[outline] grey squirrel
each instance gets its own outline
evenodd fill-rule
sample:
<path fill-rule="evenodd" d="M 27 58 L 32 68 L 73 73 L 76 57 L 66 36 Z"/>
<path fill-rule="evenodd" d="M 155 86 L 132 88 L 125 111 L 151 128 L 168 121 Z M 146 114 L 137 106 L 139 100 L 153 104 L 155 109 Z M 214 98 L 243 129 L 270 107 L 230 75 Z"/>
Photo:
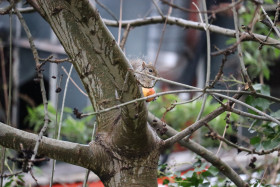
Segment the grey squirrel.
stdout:
<path fill-rule="evenodd" d="M 155 76 L 153 77 L 157 77 L 158 75 L 158 73 L 154 66 L 146 63 L 141 59 L 132 59 L 134 60 L 130 60 L 130 62 L 133 68 L 135 75 L 135 76 L 137 80 L 140 84 L 142 87 L 146 88 L 150 88 L 154 87 L 156 81 L 154 78 L 146 76 L 145 74 Z M 136 72 L 141 72 L 139 73 Z"/>

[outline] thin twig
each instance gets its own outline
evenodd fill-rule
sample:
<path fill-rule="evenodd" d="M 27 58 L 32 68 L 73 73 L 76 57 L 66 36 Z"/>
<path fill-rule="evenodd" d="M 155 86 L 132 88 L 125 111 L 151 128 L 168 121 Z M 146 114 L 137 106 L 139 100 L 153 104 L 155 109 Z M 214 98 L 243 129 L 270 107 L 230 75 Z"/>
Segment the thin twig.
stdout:
<path fill-rule="evenodd" d="M 211 55 L 214 56 L 220 55 L 223 54 L 225 55 L 232 54 L 234 53 L 237 47 L 246 37 L 247 36 L 243 34 L 239 39 L 240 40 L 236 42 L 232 45 L 226 48 L 227 49 L 220 50 L 216 52 L 212 52 Z"/>
<path fill-rule="evenodd" d="M 128 24 L 125 31 L 124 31 L 122 39 L 120 43 L 120 47 L 123 51 L 124 49 L 124 47 L 128 37 L 128 35 L 131 29 L 130 24 Z"/>
<path fill-rule="evenodd" d="M 42 71 L 39 67 L 40 67 L 40 65 L 38 53 L 36 48 L 30 31 L 23 17 L 19 11 L 14 7 L 14 11 L 15 11 L 25 31 L 28 38 L 30 44 L 31 50 L 33 54 L 36 65 L 36 66 L 38 77 L 40 81 L 40 85 L 43 103 L 44 105 L 44 124 L 38 136 L 38 138 L 36 142 L 31 160 L 34 160 L 37 154 L 40 143 L 40 139 L 41 140 L 43 135 L 47 128 L 50 120 L 49 121 L 48 108 L 48 101 L 46 95 L 46 91 L 45 89 L 43 76 Z M 32 163 L 31 161 L 29 166 L 30 170 L 31 172 Z"/>
<path fill-rule="evenodd" d="M 199 14 L 200 22 L 203 23 L 204 23 L 203 19 L 202 14 L 198 7 L 195 3 L 196 2 L 192 2 L 192 3 L 195 7 L 197 10 Z M 205 24 L 204 30 L 206 31 L 206 21 Z M 207 19 L 208 21 L 208 18 Z"/>
<path fill-rule="evenodd" d="M 160 8 L 159 7 L 156 1 L 154 0 L 152 0 L 152 1 L 156 8 L 161 17 L 164 19 L 164 15 Z"/>
<path fill-rule="evenodd" d="M 88 97 L 88 96 L 77 84 L 70 76 L 71 83 L 72 82 L 77 89 L 85 96 Z M 62 70 L 64 71 L 67 76 L 69 76 L 69 75 L 65 68 L 62 66 Z"/>
<path fill-rule="evenodd" d="M 10 10 L 9 19 L 9 56 L 9 82 L 8 95 L 7 116 L 6 118 L 8 126 L 9 125 L 11 125 L 11 113 L 12 95 L 12 72 L 13 68 L 12 67 L 12 59 L 13 61 L 12 54 L 12 43 L 13 39 L 12 28 L 12 15 Z M 6 153 L 6 148 L 4 147 L 2 147 L 1 152 L 1 165 L 0 172 L 1 170 L 0 176 L 1 174 L 0 181 L 0 187 L 4 186 L 3 185 L 3 178 L 2 176 L 4 172 L 4 165 Z M 11 5 L 14 6 L 14 1 L 11 1 Z"/>
<path fill-rule="evenodd" d="M 95 121 L 94 124 L 92 134 L 91 141 L 94 141 L 95 140 L 95 136 L 97 127 L 97 123 Z M 86 186 L 90 172 L 89 168 L 86 172 L 85 177 L 83 183 L 83 187 L 87 187 Z"/>
<path fill-rule="evenodd" d="M 56 134 L 57 136 L 58 131 L 57 133 L 58 129 L 58 102 L 59 104 L 58 100 L 59 96 L 58 98 L 60 92 L 57 92 L 56 97 L 56 104 L 55 102 L 56 108 L 55 106 L 56 110 L 55 125 L 54 124 L 55 131 L 53 135 L 54 138 Z M 55 170 L 55 168 L 56 160 L 52 159 L 52 169 L 50 183 L 50 187 L 52 187 L 53 183 L 54 176 Z M 62 81 L 62 76 L 61 74 L 59 81 L 57 81 L 57 88 L 61 86 L 60 85 Z"/>
<path fill-rule="evenodd" d="M 168 4 L 168 5 L 186 12 L 195 13 L 206 13 L 215 14 L 226 11 L 236 6 L 242 2 L 244 1 L 242 0 L 238 0 L 238 1 L 227 6 L 219 9 L 213 10 L 208 10 L 204 11 L 206 10 L 199 12 L 201 11 L 196 11 L 192 9 L 188 9 L 181 6 L 180 6 L 173 4 L 172 4 L 166 0 L 161 0 L 163 3 Z"/>
<path fill-rule="evenodd" d="M 252 33 L 254 29 L 254 27 L 256 23 L 259 19 L 259 16 L 260 4 L 256 4 L 256 9 L 255 7 L 254 13 L 250 22 L 248 25 L 248 32 Z"/>
<path fill-rule="evenodd" d="M 254 149 L 244 148 L 246 147 L 240 146 L 232 142 L 221 136 L 216 132 L 207 124 L 204 125 L 209 129 L 211 133 L 208 133 L 207 136 L 209 136 L 213 138 L 213 139 L 217 139 L 224 142 L 225 143 L 230 146 L 236 148 L 239 152 L 241 151 L 246 152 L 251 154 L 264 155 L 269 154 L 271 153 L 279 150 L 279 146 L 278 146 L 275 148 L 267 150 L 263 150 L 257 151 Z"/>
<path fill-rule="evenodd" d="M 189 137 L 188 136 L 200 128 L 206 123 L 207 123 L 215 118 L 221 114 L 225 111 L 225 107 L 222 106 L 212 112 L 203 118 L 197 121 L 190 126 L 186 128 L 180 132 L 173 136 L 165 140 L 163 145 L 164 147 L 168 147 L 181 140 L 185 137 L 187 141 Z M 235 100 L 239 101 L 238 99 L 243 95 L 239 93 L 233 96 L 234 101 L 231 101 L 231 100 L 227 102 L 227 105 L 231 106 L 234 104 Z M 234 99 L 235 97 L 236 99 Z"/>
<path fill-rule="evenodd" d="M 15 4 L 14 0 L 10 0 L 10 5 L 6 6 L 8 7 L 0 8 L 0 15 L 8 14 Z"/>
<path fill-rule="evenodd" d="M 280 33 L 278 29 L 277 29 L 275 25 L 270 18 L 264 9 L 262 5 L 261 8 L 263 12 L 266 17 L 266 19 L 270 22 L 271 26 L 277 35 L 279 39 L 280 37 Z"/>
<path fill-rule="evenodd" d="M 63 97 L 62 102 L 61 111 L 59 124 L 58 129 L 57 140 L 59 140 L 60 139 L 61 131 L 63 117 L 64 111 L 65 102 L 66 98 L 67 90 L 69 83 L 69 79 L 70 79 L 73 68 L 73 63 L 70 68 L 69 72 L 65 85 Z"/>
<path fill-rule="evenodd" d="M 56 139 L 58 140 L 60 139 L 61 131 L 63 117 L 64 111 L 65 102 L 66 98 L 67 90 L 69 82 L 70 77 L 73 69 L 73 63 L 70 68 L 69 72 L 65 85 L 64 92 L 62 100 L 62 104 L 61 108 L 60 119 L 58 126 L 58 131 L 56 135 Z M 53 165 L 52 176 L 54 175 L 56 160 L 53 160 Z M 50 184 L 52 187 L 52 182 Z M 53 181 L 53 176 L 52 179 Z"/>
<path fill-rule="evenodd" d="M 2 82 L 3 88 L 3 92 L 5 105 L 6 115 L 5 119 L 6 119 L 8 114 L 7 115 L 8 109 L 8 93 L 7 88 L 8 90 L 7 81 L 6 73 L 5 69 L 6 71 L 5 64 L 4 53 L 2 40 L 0 38 L 0 50 L 1 62 L 2 76 L 3 84 Z"/>
<path fill-rule="evenodd" d="M 156 56 L 154 63 L 153 64 L 155 68 L 156 66 L 156 65 L 159 55 L 163 40 L 165 31 L 166 29 L 168 17 L 171 15 L 172 11 L 172 7 L 170 6 L 168 10 L 167 16 L 166 16 L 164 25 L 162 31 L 160 39 L 158 48 Z M 172 2 L 173 2 L 173 0 L 169 0 Z"/>
<path fill-rule="evenodd" d="M 150 98 L 154 98 L 164 95 L 178 93 L 195 92 L 198 90 L 174 90 L 176 91 L 171 91 L 163 92 L 151 95 L 152 96 L 143 97 L 136 99 L 123 103 L 116 105 L 112 107 L 107 108 L 99 111 L 91 112 L 93 113 L 82 114 L 81 113 L 80 118 L 92 115 L 94 115 L 110 111 L 110 110 L 119 109 L 121 107 L 131 104 L 141 101 L 146 100 Z"/>
<path fill-rule="evenodd" d="M 239 44 L 237 45 L 238 55 L 239 59 L 242 72 L 244 77 L 248 84 L 248 88 L 249 87 L 251 91 L 256 92 L 253 87 L 252 84 L 252 82 L 247 72 L 244 61 L 242 51 L 241 45 Z M 235 7 L 233 7 L 232 10 L 233 11 L 234 23 L 236 34 L 236 41 L 240 41 L 240 32 L 238 26 L 238 17 L 237 12 Z M 235 3 L 235 0 L 232 0 L 232 3 Z"/>
<path fill-rule="evenodd" d="M 209 26 L 207 13 L 204 13 L 205 26 L 204 28 L 206 33 L 207 47 L 207 69 L 206 73 L 205 88 L 209 87 L 210 80 L 211 64 L 211 58 L 210 37 Z M 201 108 L 200 109 L 199 113 L 196 119 L 197 122 L 201 117 L 204 111 L 206 104 L 208 94 L 204 94 Z M 207 11 L 206 2 L 206 0 L 203 0 L 202 2 L 204 12 L 205 11 Z M 200 14 L 199 14 L 201 18 L 201 22 L 203 23 L 202 15 Z M 200 10 L 198 8 L 195 3 L 193 3 L 198 10 L 199 12 Z M 192 134 L 189 134 L 189 138 L 191 135 Z"/>
<path fill-rule="evenodd" d="M 225 63 L 227 60 L 227 55 L 224 55 L 222 61 L 222 62 L 219 69 L 217 74 L 216 75 L 214 80 L 209 86 L 209 88 L 213 88 L 218 81 L 219 81 L 223 74 L 223 70 Z"/>
<path fill-rule="evenodd" d="M 266 121 L 272 121 L 266 117 L 253 114 L 249 113 L 233 108 L 226 107 L 226 111 L 228 111 L 232 112 L 241 116 L 248 117 L 254 119 L 256 119 Z M 276 118 L 274 119 L 280 120 L 280 118 Z"/>
<path fill-rule="evenodd" d="M 119 17 L 120 15 L 119 22 L 118 35 L 118 39 L 117 44 L 120 45 L 121 30 L 122 24 L 122 18 L 123 4 L 123 0 L 120 0 L 120 13 Z"/>
<path fill-rule="evenodd" d="M 109 9 L 103 4 L 97 0 L 94 1 L 108 13 L 112 16 L 112 18 L 118 22 L 118 19 L 117 18 L 111 10 Z"/>
<path fill-rule="evenodd" d="M 229 122 L 231 114 L 231 112 L 228 112 L 227 117 L 226 115 L 227 120 L 226 121 L 226 125 L 225 125 L 222 137 L 225 138 L 226 130 L 227 130 L 229 126 Z M 221 141 L 217 151 L 216 154 L 217 156 L 218 154 L 221 149 L 222 145 L 222 141 Z M 231 108 L 234 108 L 235 104 L 233 104 Z"/>
<path fill-rule="evenodd" d="M 194 97 L 194 98 L 187 101 L 185 101 L 173 103 L 173 105 L 180 105 L 190 103 L 198 99 L 204 95 L 204 93 L 201 94 L 196 97 Z"/>
<path fill-rule="evenodd" d="M 268 168 L 268 166 L 267 166 L 264 171 L 263 174 L 263 175 L 258 185 L 258 187 L 261 187 L 263 181 Z"/>
<path fill-rule="evenodd" d="M 280 124 L 280 120 L 279 122 L 276 118 L 272 117 L 269 115 L 259 110 L 258 109 L 251 106 L 243 102 L 228 96 L 217 93 L 212 93 L 212 95 L 216 95 L 216 96 L 224 98 L 232 101 L 239 104 L 244 106 L 247 107 L 247 108 L 252 110 L 262 116 L 264 116 L 274 122 L 278 124 L 279 126 Z"/>
<path fill-rule="evenodd" d="M 39 58 L 40 61 L 46 62 L 47 61 L 51 63 L 56 63 L 57 64 L 65 62 L 69 62 L 72 61 L 68 58 L 58 59 L 53 59 L 52 60 L 53 56 L 49 56 L 48 58 L 42 59 L 44 58 Z"/>
<path fill-rule="evenodd" d="M 163 95 L 172 94 L 184 93 L 197 92 L 204 92 L 208 93 L 212 95 L 217 95 L 228 99 L 229 98 L 235 102 L 237 100 L 234 100 L 231 97 L 216 93 L 218 90 L 217 90 L 214 92 L 211 90 L 202 90 L 193 89 L 189 90 L 179 90 L 163 92 L 157 93 L 150 96 L 140 98 L 116 105 L 112 107 L 97 111 L 91 113 L 81 114 L 80 118 L 92 115 L 94 115 L 110 111 L 111 110 L 118 109 L 121 107 L 137 102 L 149 99 L 150 98 L 155 98 Z M 249 105 L 248 105 L 245 103 L 238 100 L 237 99 L 238 103 L 249 108 L 258 113 L 258 112 L 262 113 L 259 115 L 265 116 L 263 117 L 267 118 L 267 121 L 273 121 L 278 120 L 277 119 L 270 117 L 268 118 L 267 116 L 269 115 L 261 115 L 264 114 L 264 113 Z M 221 90 L 219 91 L 227 93 L 246 94 L 252 94 L 251 92 L 247 92 L 235 90 Z M 258 118 L 258 116 L 248 115 L 248 117 Z M 238 111 L 235 109 L 228 109 L 226 110 L 233 111 Z M 183 103 L 176 103 L 179 104 L 183 104 L 186 102 L 181 102 Z M 248 114 L 243 114 L 246 115 Z"/>

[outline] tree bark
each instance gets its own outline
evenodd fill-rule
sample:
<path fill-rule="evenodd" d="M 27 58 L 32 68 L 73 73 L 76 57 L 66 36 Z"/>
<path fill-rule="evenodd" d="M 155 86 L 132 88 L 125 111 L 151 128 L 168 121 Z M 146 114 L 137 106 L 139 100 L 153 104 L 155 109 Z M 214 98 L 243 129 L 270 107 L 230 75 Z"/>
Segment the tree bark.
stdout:
<path fill-rule="evenodd" d="M 107 108 L 141 97 L 142 93 L 133 74 L 129 69 L 133 69 L 117 44 L 112 35 L 106 27 L 98 13 L 87 0 L 27 0 L 41 15 L 49 24 L 63 46 L 75 68 L 88 94 L 90 100 L 95 111 L 97 111 Z M 103 182 L 105 186 L 157 186 L 157 162 L 159 158 L 159 154 L 160 140 L 150 127 L 147 126 L 147 111 L 145 101 L 141 101 L 99 114 L 96 116 L 98 127 L 95 141 L 91 143 L 89 147 L 76 144 L 69 143 L 43 138 L 39 149 L 39 153 L 45 154 L 49 157 L 85 167 L 90 169 L 98 175 Z M 9 133 L 2 133 L 0 137 L 0 143 L 9 148 L 19 149 L 19 143 L 23 143 L 26 146 L 33 147 L 35 139 L 35 135 L 30 135 L 17 130 L 16 139 L 9 139 Z M 65 149 L 64 146 L 70 146 L 74 150 Z M 84 150 L 83 155 L 80 154 L 79 150 Z M 59 153 L 59 149 L 66 150 Z M 5 125 L 1 124 L 1 128 Z"/>
<path fill-rule="evenodd" d="M 72 60 L 72 62 L 82 81 L 92 103 L 94 110 L 97 111 L 128 101 L 141 97 L 141 93 L 136 81 L 131 71 L 128 71 L 131 67 L 129 63 L 119 47 L 116 43 L 113 37 L 104 24 L 97 11 L 91 5 L 87 0 L 74 0 L 70 1 L 62 0 L 39 0 L 30 2 L 50 25 L 63 46 L 66 52 Z M 143 142 L 143 136 L 152 136 L 146 125 L 147 117 L 147 110 L 144 101 L 125 106 L 121 108 L 102 113 L 97 115 L 98 128 L 97 133 L 105 139 L 109 137 L 111 144 L 120 145 L 127 145 L 132 152 L 142 152 L 144 144 L 149 145 L 149 142 Z M 128 79 L 125 78 L 128 73 Z M 126 141 L 130 139 L 135 141 Z M 138 149 L 130 149 L 134 147 Z M 152 138 L 147 139 L 152 140 Z"/>

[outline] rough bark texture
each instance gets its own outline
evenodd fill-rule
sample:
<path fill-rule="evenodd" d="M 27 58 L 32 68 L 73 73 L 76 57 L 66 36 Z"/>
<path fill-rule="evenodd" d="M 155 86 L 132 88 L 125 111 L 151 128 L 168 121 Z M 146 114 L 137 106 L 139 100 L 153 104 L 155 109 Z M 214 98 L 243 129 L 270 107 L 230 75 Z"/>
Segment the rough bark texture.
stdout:
<path fill-rule="evenodd" d="M 103 22 L 98 13 L 87 0 L 29 0 L 29 2 L 51 26 L 72 62 L 82 81 L 92 103 L 94 110 L 98 111 L 142 96 L 133 74 L 129 70 L 131 66 Z M 91 161 L 99 164 L 94 164 L 95 168 L 90 168 L 99 176 L 106 186 L 156 186 L 157 164 L 159 156 L 159 141 L 151 129 L 147 125 L 147 111 L 144 100 L 143 102 L 134 103 L 108 112 L 97 114 L 98 127 L 96 140 L 90 146 L 94 155 L 102 155 L 102 157 L 92 157 Z M 128 73 L 128 80 L 125 79 Z"/>

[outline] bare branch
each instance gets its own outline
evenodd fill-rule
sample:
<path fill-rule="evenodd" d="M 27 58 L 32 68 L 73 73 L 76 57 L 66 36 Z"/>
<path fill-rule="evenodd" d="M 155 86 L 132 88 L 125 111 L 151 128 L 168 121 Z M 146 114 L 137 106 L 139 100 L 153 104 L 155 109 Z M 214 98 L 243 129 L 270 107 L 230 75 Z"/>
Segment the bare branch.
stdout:
<path fill-rule="evenodd" d="M 43 61 L 43 63 L 49 61 L 47 62 L 53 63 L 60 64 L 58 63 L 68 62 L 72 61 L 68 58 L 60 59 L 53 59 L 52 60 L 53 56 L 49 56 L 48 58 L 42 59 L 44 58 L 39 58 L 39 61 Z"/>
<path fill-rule="evenodd" d="M 153 16 L 155 17 L 150 17 L 132 20 L 123 20 L 122 23 L 122 27 L 126 27 L 128 23 L 129 24 L 133 27 L 137 27 L 147 25 L 158 23 L 163 23 L 166 21 L 160 16 Z M 202 30 L 207 26 L 203 23 L 196 22 L 187 20 L 180 18 L 170 16 L 170 17 L 166 18 L 168 19 L 167 24 L 171 24 L 176 25 L 187 28 L 192 28 Z M 231 29 L 228 29 L 210 24 L 209 27 L 209 31 L 231 37 L 235 38 L 236 36 L 236 31 Z M 241 32 L 240 35 L 244 35 L 244 40 L 242 41 L 257 41 L 255 42 L 265 41 L 266 37 L 266 36 L 258 34 L 252 33 L 250 34 L 245 32 Z M 277 40 L 270 37 L 268 37 L 266 45 L 271 45 L 279 49 L 280 49 L 280 42 Z M 118 24 L 116 21 L 106 19 L 103 19 L 104 23 L 109 26 L 113 26 L 117 28 Z"/>
<path fill-rule="evenodd" d="M 245 81 L 246 80 L 251 91 L 256 92 L 253 87 L 252 84 L 252 82 L 249 76 L 245 67 L 245 65 L 242 52 L 241 46 L 239 42 L 240 40 L 241 42 L 240 37 L 240 33 L 238 25 L 238 17 L 237 12 L 235 7 L 233 7 L 232 10 L 233 11 L 234 23 L 236 34 L 236 36 L 235 36 L 238 43 L 237 47 L 239 60 L 240 62 L 240 64 L 243 76 L 245 77 Z M 233 3 L 236 1 L 232 0 L 232 4 Z"/>
<path fill-rule="evenodd" d="M 94 170 L 98 162 L 94 162 L 95 159 L 88 145 L 84 145 L 58 140 L 53 139 L 45 137 L 42 137 L 39 149 L 38 150 L 38 154 L 43 155 L 48 157 L 66 162 L 77 165 Z M 5 147 L 13 149 L 20 151 L 20 143 L 27 149 L 32 150 L 35 145 L 37 141 L 37 135 L 30 133 L 11 127 L 0 122 L 0 144 Z M 99 155 L 96 149 L 95 156 Z M 70 156 L 64 156 L 66 155 L 72 155 Z"/>
<path fill-rule="evenodd" d="M 164 18 L 165 20 L 161 35 L 158 48 L 156 55 L 156 57 L 154 62 L 153 64 L 155 68 L 156 66 L 156 65 L 159 55 L 162 44 L 163 39 L 166 28 L 168 17 L 171 15 L 172 11 L 172 7 L 169 7 L 168 12 L 166 18 Z M 170 1 L 173 2 L 173 0 Z"/>
<path fill-rule="evenodd" d="M 10 9 L 11 11 L 14 5 L 15 5 L 15 1 L 14 0 L 10 0 L 10 5 L 6 7 L 2 8 L 0 8 L 0 15 L 8 14 L 10 11 Z"/>
<path fill-rule="evenodd" d="M 179 143 L 183 146 L 194 152 L 199 155 L 219 169 L 221 173 L 222 173 L 232 181 L 235 185 L 245 187 L 249 187 L 233 169 L 227 164 L 214 154 L 202 146 L 191 140 L 180 140 Z M 150 124 L 155 130 L 162 129 L 166 129 L 164 134 L 170 137 L 175 136 L 179 133 L 178 132 L 168 125 L 153 115 L 153 114 L 149 113 L 148 116 L 148 120 Z"/>
<path fill-rule="evenodd" d="M 117 44 L 120 45 L 121 35 L 122 22 L 122 18 L 123 6 L 123 0 L 120 0 L 120 9 L 119 22 L 118 33 Z"/>
<path fill-rule="evenodd" d="M 34 42 L 30 31 L 23 17 L 19 11 L 15 8 L 14 9 L 25 31 L 29 41 L 30 45 L 34 58 L 36 65 L 37 72 L 40 83 L 42 98 L 44 106 L 44 124 L 38 136 L 34 149 L 34 153 L 31 158 L 31 160 L 34 160 L 36 156 L 37 152 L 39 148 L 40 141 L 43 136 L 43 135 L 47 128 L 49 122 L 48 107 L 48 102 L 46 94 L 45 86 L 44 85 L 43 74 L 41 69 L 41 65 L 39 61 L 39 58 L 37 50 L 34 44 Z"/>
<path fill-rule="evenodd" d="M 209 114 L 205 117 L 197 121 L 190 126 L 186 128 L 180 132 L 173 136 L 169 138 L 164 141 L 164 147 L 168 147 L 179 141 L 187 136 L 191 134 L 200 128 L 206 123 L 212 120 L 221 114 L 225 111 L 224 107 L 219 107 L 219 108 L 215 110 Z"/>
<path fill-rule="evenodd" d="M 272 121 L 272 120 L 267 118 L 267 117 L 256 115 L 249 113 L 233 108 L 227 107 L 226 110 L 237 114 L 241 116 L 248 117 L 254 119 L 256 119 L 266 121 Z M 280 118 L 275 118 L 276 120 L 280 120 Z"/>
<path fill-rule="evenodd" d="M 280 37 L 280 33 L 278 28 L 276 28 L 275 24 L 274 24 L 264 9 L 262 5 L 261 8 L 263 12 L 266 17 L 266 18 L 269 22 L 271 26 L 277 35 L 279 39 Z"/>
<path fill-rule="evenodd" d="M 227 6 L 219 9 L 213 10 L 212 10 L 196 11 L 192 9 L 188 9 L 181 6 L 176 5 L 169 2 L 165 0 L 160 0 L 164 3 L 168 5 L 186 12 L 195 13 L 206 13 L 215 14 L 226 11 L 232 8 L 237 6 L 239 4 L 243 2 L 243 0 L 238 0 L 238 1 Z"/>
<path fill-rule="evenodd" d="M 161 17 L 164 18 L 164 14 L 163 13 L 159 7 L 156 1 L 154 0 L 152 0 L 152 1 L 156 8 Z"/>
<path fill-rule="evenodd" d="M 225 98 L 234 102 L 242 105 L 254 111 L 260 115 L 263 116 L 276 123 L 279 125 L 280 125 L 280 121 L 273 117 L 272 117 L 269 115 L 259 110 L 258 109 L 251 106 L 247 104 L 232 97 L 231 97 L 217 93 L 212 93 L 212 95 L 215 95 L 219 97 Z"/>
<path fill-rule="evenodd" d="M 232 147 L 236 148 L 238 151 L 239 152 L 243 151 L 251 154 L 264 155 L 272 153 L 276 151 L 279 151 L 279 147 L 280 145 L 275 148 L 267 150 L 263 150 L 257 151 L 255 149 L 251 149 L 240 146 L 228 140 L 222 136 L 221 136 L 217 133 L 207 124 L 204 125 L 211 131 L 206 135 L 214 139 L 217 139 L 223 142 Z"/>
<path fill-rule="evenodd" d="M 111 15 L 111 16 L 114 20 L 118 21 L 117 17 L 116 17 L 112 11 L 103 4 L 97 0 L 94 1 L 101 7 L 110 15 Z"/>
<path fill-rule="evenodd" d="M 207 123 L 215 118 L 221 114 L 225 111 L 225 107 L 223 106 L 222 106 L 213 111 L 203 118 L 197 121 L 190 126 L 186 128 L 180 132 L 173 136 L 165 140 L 163 145 L 164 147 L 168 147 L 181 140 L 203 126 L 206 122 Z M 226 105 L 232 106 L 234 103 L 234 102 L 238 101 L 238 103 L 243 103 L 238 100 L 242 95 L 241 93 L 237 93 L 231 98 L 230 96 L 231 100 L 228 101 Z M 222 96 L 226 97 L 228 96 L 224 96 L 224 95 Z M 220 94 L 219 95 L 223 95 L 221 94 Z"/>
<path fill-rule="evenodd" d="M 64 71 L 67 76 L 69 76 L 69 77 L 71 81 L 74 85 L 84 96 L 88 97 L 88 96 L 77 84 L 69 75 L 69 74 L 63 66 L 62 67 L 63 72 Z"/>
<path fill-rule="evenodd" d="M 130 25 L 128 24 L 125 31 L 124 31 L 122 39 L 120 43 L 120 47 L 123 51 L 124 49 L 124 47 L 128 37 L 128 35 L 131 29 Z"/>

